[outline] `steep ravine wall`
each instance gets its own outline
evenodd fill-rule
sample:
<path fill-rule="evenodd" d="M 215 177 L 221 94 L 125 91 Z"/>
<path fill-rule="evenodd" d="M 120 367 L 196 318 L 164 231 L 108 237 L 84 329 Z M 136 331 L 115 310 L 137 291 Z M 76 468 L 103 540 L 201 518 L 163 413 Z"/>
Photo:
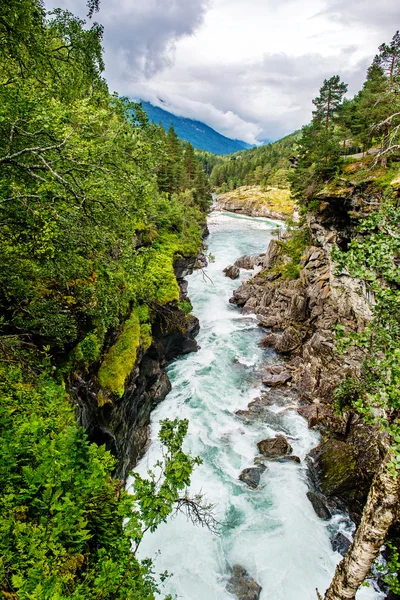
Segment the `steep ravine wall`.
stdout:
<path fill-rule="evenodd" d="M 99 400 L 100 387 L 97 376 L 98 365 L 86 372 L 75 373 L 68 386 L 71 397 L 76 407 L 77 420 L 86 430 L 91 441 L 100 444 L 105 444 L 117 460 L 115 477 L 125 480 L 127 475 L 144 453 L 148 441 L 150 418 L 151 413 L 157 404 L 163 400 L 170 390 L 171 386 L 166 369 L 168 363 L 176 357 L 197 350 L 196 336 L 199 330 L 199 322 L 195 316 L 186 314 L 176 306 L 170 304 L 157 314 L 152 326 L 152 343 L 148 349 L 139 348 L 134 368 L 126 380 L 124 393 L 121 398 L 102 404 Z M 181 300 L 187 300 L 187 283 L 184 278 L 195 269 L 197 258 L 176 259 L 174 266 L 176 275 L 181 291 Z M 110 337 L 109 346 L 115 341 L 115 335 Z M 200 254 L 200 260 L 205 258 Z"/>
<path fill-rule="evenodd" d="M 282 379 L 298 392 L 302 402 L 299 411 L 307 420 L 310 427 L 318 427 L 322 433 L 322 442 L 309 456 L 310 474 L 313 486 L 332 503 L 347 508 L 355 522 L 359 520 L 373 475 L 382 457 L 378 432 L 350 410 L 339 416 L 334 412 L 334 392 L 341 379 L 359 373 L 362 356 L 355 351 L 340 356 L 335 349 L 335 325 L 344 325 L 346 329 L 356 331 L 363 327 L 370 316 L 369 298 L 363 282 L 357 282 L 344 273 L 337 274 L 331 256 L 332 246 L 345 244 L 351 234 L 351 225 L 341 212 L 338 218 L 327 201 L 319 214 L 308 214 L 308 225 L 311 235 L 311 242 L 301 258 L 299 279 L 283 280 L 274 267 L 285 258 L 280 243 L 273 240 L 264 256 L 260 257 L 261 271 L 244 283 L 235 291 L 231 301 L 247 312 L 255 313 L 260 323 L 267 330 L 262 344 L 273 348 L 285 358 L 286 375 Z"/>

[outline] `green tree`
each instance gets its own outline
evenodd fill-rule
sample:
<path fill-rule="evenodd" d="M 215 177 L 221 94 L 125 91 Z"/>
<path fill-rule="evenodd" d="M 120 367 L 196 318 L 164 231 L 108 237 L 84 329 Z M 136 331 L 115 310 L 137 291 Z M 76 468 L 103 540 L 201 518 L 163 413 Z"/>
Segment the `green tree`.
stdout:
<path fill-rule="evenodd" d="M 184 166 L 185 174 L 185 181 L 186 187 L 191 187 L 193 183 L 196 165 L 195 155 L 193 146 L 189 143 L 186 142 L 183 157 Z M 202 172 L 204 170 L 201 168 Z"/>
<path fill-rule="evenodd" d="M 132 493 L 125 492 L 122 482 L 111 479 L 114 460 L 104 448 L 88 443 L 85 432 L 76 424 L 72 408 L 62 386 L 53 380 L 46 369 L 39 375 L 22 373 L 22 369 L 0 362 L 0 391 L 2 398 L 0 412 L 1 484 L 0 507 L 0 589 L 4 597 L 22 600 L 35 599 L 40 600 L 98 598 L 105 600 L 150 600 L 158 590 L 158 583 L 153 575 L 151 561 L 138 561 L 136 553 L 146 531 L 153 531 L 176 510 L 186 511 L 193 520 L 200 518 L 213 527 L 207 507 L 199 498 L 191 499 L 184 490 L 189 484 L 192 470 L 201 461 L 182 452 L 182 444 L 187 431 L 188 421 L 163 421 L 159 436 L 164 448 L 163 457 L 146 480 L 135 473 Z"/>
<path fill-rule="evenodd" d="M 305 205 L 313 196 L 318 188 L 325 182 L 330 180 L 337 172 L 342 162 L 342 153 L 340 145 L 340 135 L 337 128 L 336 123 L 347 86 L 341 82 L 339 76 L 333 76 L 329 80 L 325 80 L 320 90 L 320 95 L 312 101 L 316 107 L 310 124 L 302 128 L 302 135 L 299 145 L 299 152 L 297 168 L 288 174 L 294 196 Z"/>
<path fill-rule="evenodd" d="M 328 134 L 332 128 L 333 121 L 337 117 L 339 109 L 342 103 L 344 95 L 347 91 L 348 86 L 345 83 L 341 82 L 339 75 L 334 75 L 329 80 L 325 79 L 322 86 L 319 91 L 319 95 L 312 101 L 316 108 L 313 112 L 313 122 L 324 126 L 326 134 Z"/>

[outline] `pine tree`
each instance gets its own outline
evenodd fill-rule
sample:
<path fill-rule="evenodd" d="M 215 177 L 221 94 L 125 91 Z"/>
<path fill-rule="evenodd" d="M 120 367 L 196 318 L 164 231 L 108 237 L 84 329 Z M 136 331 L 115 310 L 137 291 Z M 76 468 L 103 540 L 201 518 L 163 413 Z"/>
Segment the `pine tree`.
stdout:
<path fill-rule="evenodd" d="M 313 113 L 313 118 L 310 125 L 303 127 L 299 155 L 298 166 L 289 176 L 294 197 L 306 204 L 320 184 L 330 179 L 336 172 L 342 160 L 337 129 L 335 124 L 341 107 L 344 95 L 347 89 L 347 85 L 340 81 L 340 77 L 336 75 L 324 81 L 319 94 L 313 101 L 316 109 Z"/>
<path fill-rule="evenodd" d="M 379 101 L 389 109 L 385 119 L 377 122 L 376 126 L 381 129 L 383 136 L 382 150 L 381 151 L 382 157 L 381 166 L 387 167 L 387 151 L 389 150 L 391 130 L 397 125 L 397 121 L 392 119 L 388 122 L 387 118 L 398 110 L 394 109 L 394 105 L 400 105 L 397 96 L 400 90 L 400 34 L 397 30 L 389 45 L 383 43 L 379 48 L 379 54 L 376 55 L 373 64 L 374 66 L 380 68 L 386 80 L 386 84 L 381 92 L 379 96 Z"/>
<path fill-rule="evenodd" d="M 388 45 L 384 43 L 379 46 L 379 52 L 376 56 L 373 64 L 381 68 L 387 79 L 389 90 L 393 90 L 397 88 L 400 82 L 400 35 L 399 31 L 396 31 L 390 44 Z"/>
<path fill-rule="evenodd" d="M 340 77 L 336 75 L 327 80 L 325 79 L 319 93 L 320 95 L 313 100 L 316 109 L 313 113 L 313 121 L 316 121 L 324 125 L 326 133 L 327 132 L 337 114 L 344 95 L 347 91 L 348 86 L 344 83 L 340 81 Z"/>
<path fill-rule="evenodd" d="M 195 157 L 194 150 L 193 146 L 188 142 L 185 147 L 183 159 L 184 163 L 185 177 L 185 181 L 186 185 L 190 188 L 192 186 L 195 169 L 196 158 Z"/>

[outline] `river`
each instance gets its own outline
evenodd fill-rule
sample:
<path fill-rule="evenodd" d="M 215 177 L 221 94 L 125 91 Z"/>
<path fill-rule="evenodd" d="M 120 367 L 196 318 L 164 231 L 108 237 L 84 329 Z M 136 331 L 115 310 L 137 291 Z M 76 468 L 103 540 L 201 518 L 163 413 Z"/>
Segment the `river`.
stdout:
<path fill-rule="evenodd" d="M 162 526 L 153 534 L 146 534 L 140 549 L 140 557 L 155 557 L 155 571 L 172 573 L 163 590 L 183 600 L 233 600 L 226 587 L 232 565 L 240 563 L 262 587 L 261 600 L 316 600 L 315 587 L 323 592 L 329 583 L 340 555 L 331 549 L 330 532 L 340 529 L 350 531 L 351 525 L 345 516 L 337 515 L 327 522 L 318 518 L 306 496 L 307 482 L 305 456 L 319 441 L 318 432 L 308 429 L 307 422 L 293 410 L 281 417 L 290 435 L 294 454 L 300 457 L 302 464 L 271 462 L 262 477 L 259 489 L 253 490 L 237 479 L 242 470 L 253 465 L 258 441 L 275 435 L 275 431 L 263 422 L 245 424 L 234 415 L 237 409 L 246 409 L 249 402 L 257 397 L 262 386 L 255 372 L 262 363 L 281 361 L 272 350 L 260 348 L 258 344 L 263 335 L 255 319 L 229 304 L 228 300 L 239 283 L 224 276 L 222 269 L 244 254 L 258 254 L 267 248 L 275 222 L 212 212 L 209 219 L 210 236 L 207 241 L 210 253 L 216 257 L 206 270 L 207 277 L 199 270 L 189 277 L 189 291 L 194 313 L 200 320 L 199 351 L 176 360 L 168 369 L 173 389 L 152 414 L 151 445 L 136 469 L 142 474 L 159 459 L 160 448 L 156 438 L 160 419 L 189 418 L 190 426 L 184 449 L 202 457 L 204 463 L 193 473 L 191 490 L 192 494 L 202 491 L 214 505 L 218 520 L 229 523 L 220 536 L 215 536 L 206 529 L 193 526 L 182 514 Z M 357 600 L 369 600 L 382 597 L 371 588 L 361 588 Z M 242 271 L 241 277 L 248 277 L 250 273 Z M 283 408 L 276 406 L 272 409 L 277 413 Z"/>

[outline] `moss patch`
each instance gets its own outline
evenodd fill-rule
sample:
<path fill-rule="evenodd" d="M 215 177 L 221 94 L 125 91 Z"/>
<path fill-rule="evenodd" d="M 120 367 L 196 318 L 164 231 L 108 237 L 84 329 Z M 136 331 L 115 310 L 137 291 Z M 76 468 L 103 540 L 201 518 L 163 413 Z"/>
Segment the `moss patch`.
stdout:
<path fill-rule="evenodd" d="M 335 496 L 347 492 L 351 492 L 357 488 L 360 474 L 358 468 L 354 450 L 351 445 L 341 441 L 331 439 L 321 445 L 321 453 L 320 458 L 323 475 L 321 482 L 321 488 L 324 494 L 328 496 Z"/>
<path fill-rule="evenodd" d="M 137 350 L 140 344 L 140 339 L 141 329 L 138 315 L 134 310 L 130 317 L 125 323 L 123 328 L 116 342 L 108 351 L 104 357 L 103 361 L 98 373 L 99 382 L 103 389 L 121 397 L 124 392 L 124 385 L 126 379 L 133 369 L 136 361 Z"/>
<path fill-rule="evenodd" d="M 260 186 L 241 186 L 234 190 L 218 196 L 218 201 L 222 203 L 231 203 L 237 206 L 238 209 L 246 206 L 246 209 L 259 210 L 263 208 L 274 212 L 278 212 L 289 216 L 293 214 L 294 204 L 289 189 L 269 186 L 264 189 Z"/>

